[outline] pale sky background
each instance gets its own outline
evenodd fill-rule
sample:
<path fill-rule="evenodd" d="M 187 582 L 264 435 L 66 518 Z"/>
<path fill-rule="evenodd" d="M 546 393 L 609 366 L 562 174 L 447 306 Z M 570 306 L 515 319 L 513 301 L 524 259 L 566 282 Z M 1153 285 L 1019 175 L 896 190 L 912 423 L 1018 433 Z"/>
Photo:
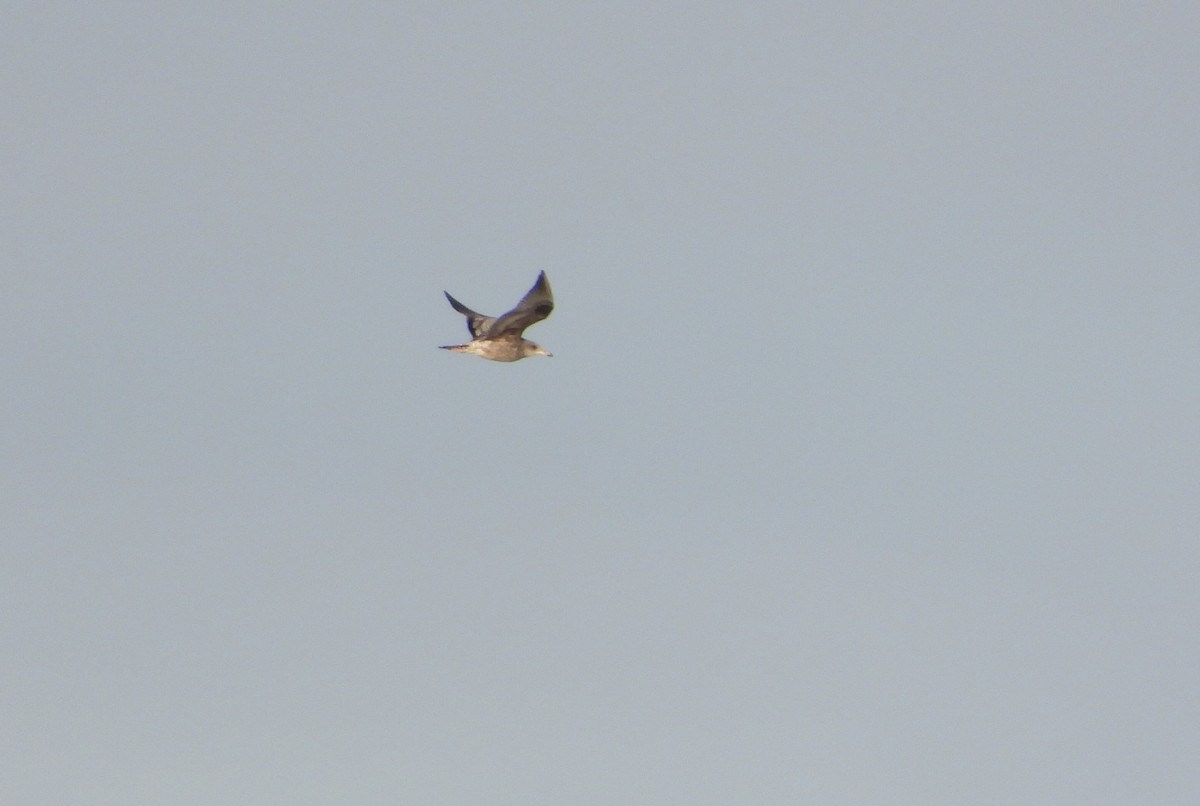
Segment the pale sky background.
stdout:
<path fill-rule="evenodd" d="M 0 31 L 2 154 L 0 701 L 0 802 L 14 804 L 1179 804 L 1200 802 L 1200 12 L 1196 4 L 761 3 L 117 3 L 9 3 Z M 503 365 L 437 350 L 467 335 L 441 290 L 488 314 L 507 310 L 546 269 L 557 311 L 528 334 L 556 355 Z"/>

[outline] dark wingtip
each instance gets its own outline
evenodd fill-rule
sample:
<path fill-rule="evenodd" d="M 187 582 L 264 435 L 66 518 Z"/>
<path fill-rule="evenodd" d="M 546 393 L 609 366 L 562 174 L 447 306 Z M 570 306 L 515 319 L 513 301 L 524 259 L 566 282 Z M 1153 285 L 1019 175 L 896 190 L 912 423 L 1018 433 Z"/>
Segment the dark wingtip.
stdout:
<path fill-rule="evenodd" d="M 443 291 L 444 294 L 451 305 L 458 312 L 469 316 L 472 312 L 447 292 Z"/>

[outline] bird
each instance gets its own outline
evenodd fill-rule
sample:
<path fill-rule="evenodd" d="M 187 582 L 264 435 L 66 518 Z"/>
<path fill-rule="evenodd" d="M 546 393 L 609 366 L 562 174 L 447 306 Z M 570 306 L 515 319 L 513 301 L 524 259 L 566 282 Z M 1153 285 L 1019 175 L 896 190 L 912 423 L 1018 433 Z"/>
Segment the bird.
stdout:
<path fill-rule="evenodd" d="M 439 348 L 456 352 L 473 354 L 492 361 L 512 362 L 534 355 L 551 357 L 552 354 L 530 340 L 523 338 L 523 331 L 530 326 L 548 317 L 554 308 L 552 292 L 544 271 L 541 271 L 533 286 L 513 309 L 498 317 L 488 317 L 472 310 L 461 303 L 447 292 L 443 292 L 454 310 L 465 316 L 472 340 L 466 344 L 443 346 Z"/>

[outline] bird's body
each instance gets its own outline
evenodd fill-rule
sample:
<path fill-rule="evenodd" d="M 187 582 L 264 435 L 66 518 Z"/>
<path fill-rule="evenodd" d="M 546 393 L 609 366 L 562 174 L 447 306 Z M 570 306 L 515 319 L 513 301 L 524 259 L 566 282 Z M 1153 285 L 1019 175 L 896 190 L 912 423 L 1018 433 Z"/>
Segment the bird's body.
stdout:
<path fill-rule="evenodd" d="M 511 362 L 533 355 L 552 355 L 534 343 L 524 338 L 522 334 L 526 328 L 550 315 L 554 306 L 551 290 L 543 270 L 534 285 L 516 307 L 499 317 L 487 317 L 468 308 L 444 291 L 446 297 L 454 309 L 466 317 L 469 331 L 473 338 L 468 344 L 444 346 L 440 348 L 457 352 L 474 354 L 492 361 Z"/>

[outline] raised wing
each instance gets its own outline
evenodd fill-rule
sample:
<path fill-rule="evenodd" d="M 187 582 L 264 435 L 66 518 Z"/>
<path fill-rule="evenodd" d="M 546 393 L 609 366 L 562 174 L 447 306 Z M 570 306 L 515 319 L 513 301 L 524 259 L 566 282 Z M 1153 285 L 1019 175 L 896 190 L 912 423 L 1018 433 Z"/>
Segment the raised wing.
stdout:
<path fill-rule="evenodd" d="M 491 317 L 487 317 L 470 309 L 452 297 L 449 293 L 444 291 L 446 297 L 454 309 L 466 317 L 468 329 L 473 339 L 482 336 L 497 319 Z"/>
<path fill-rule="evenodd" d="M 518 336 L 529 326 L 548 317 L 554 308 L 552 293 L 544 271 L 541 271 L 534 285 L 519 303 L 513 309 L 494 320 L 490 320 L 485 333 L 489 339 L 510 333 Z M 460 310 L 456 304 L 456 309 Z"/>

